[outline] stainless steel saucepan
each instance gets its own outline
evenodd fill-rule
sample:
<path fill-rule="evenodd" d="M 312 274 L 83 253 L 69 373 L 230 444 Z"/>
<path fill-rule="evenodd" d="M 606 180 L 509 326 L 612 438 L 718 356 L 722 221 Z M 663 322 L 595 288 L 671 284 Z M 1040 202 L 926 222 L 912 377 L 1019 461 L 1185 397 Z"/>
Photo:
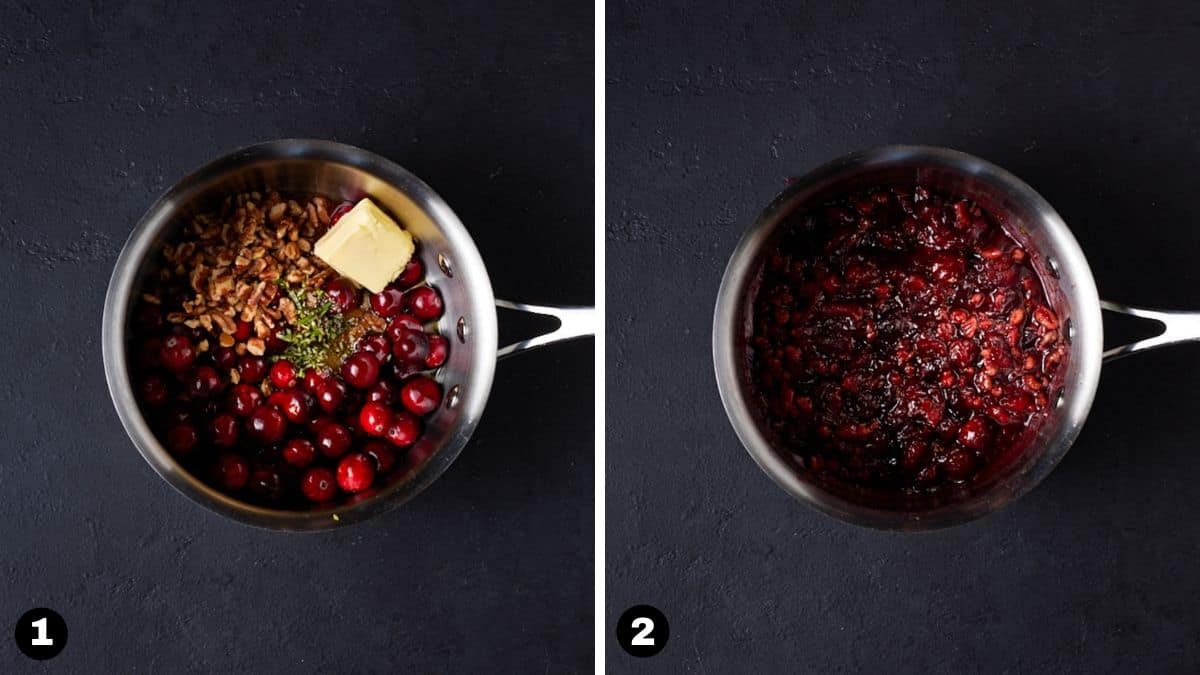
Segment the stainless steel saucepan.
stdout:
<path fill-rule="evenodd" d="M 1135 352 L 1181 342 L 1200 340 L 1200 313 L 1152 310 L 1101 301 L 1084 254 L 1059 214 L 1034 190 L 1010 172 L 976 157 L 944 148 L 920 146 L 887 146 L 847 155 L 818 168 L 794 182 L 768 206 L 738 244 L 725 270 L 714 313 L 713 348 L 716 377 L 724 407 L 740 440 L 760 467 L 779 485 L 796 498 L 828 514 L 856 524 L 895 530 L 916 530 L 940 528 L 978 518 L 1019 498 L 1045 478 L 1068 451 L 1083 425 L 1093 401 L 1102 363 Z M 883 185 L 916 184 L 971 198 L 993 214 L 1030 254 L 1036 270 L 1043 278 L 1069 347 L 1063 382 L 1052 399 L 1054 407 L 1023 455 L 992 479 L 955 498 L 935 497 L 909 499 L 903 509 L 889 508 L 840 495 L 822 486 L 796 462 L 786 448 L 772 447 L 761 430 L 757 412 L 748 404 L 751 387 L 742 356 L 750 324 L 751 286 L 789 213 L 857 190 Z M 1103 351 L 1102 309 L 1160 321 L 1165 329 L 1157 336 Z"/>
<path fill-rule="evenodd" d="M 257 526 L 285 530 L 322 530 L 360 521 L 401 504 L 424 489 L 450 466 L 467 442 L 481 417 L 491 388 L 497 359 L 559 341 L 595 334 L 592 307 L 547 307 L 495 300 L 487 269 L 465 227 L 446 203 L 419 178 L 383 157 L 344 144 L 313 140 L 281 140 L 247 147 L 215 160 L 180 181 L 151 206 L 131 234 L 118 259 L 108 289 L 103 317 L 103 355 L 110 394 L 125 430 L 148 463 L 172 486 L 198 503 L 218 513 Z M 408 453 L 409 463 L 373 496 L 353 504 L 302 511 L 277 510 L 245 503 L 214 489 L 182 468 L 155 437 L 141 412 L 130 382 L 128 359 L 130 316 L 140 285 L 153 266 L 164 242 L 193 215 L 229 195 L 269 187 L 283 192 L 318 193 L 336 199 L 356 199 L 366 194 L 401 221 L 417 240 L 429 282 L 440 290 L 446 310 L 438 328 L 452 341 L 448 360 L 437 374 L 445 392 L 443 405 L 426 419 L 426 433 Z M 497 306 L 556 317 L 561 327 L 550 333 L 498 348 Z"/>

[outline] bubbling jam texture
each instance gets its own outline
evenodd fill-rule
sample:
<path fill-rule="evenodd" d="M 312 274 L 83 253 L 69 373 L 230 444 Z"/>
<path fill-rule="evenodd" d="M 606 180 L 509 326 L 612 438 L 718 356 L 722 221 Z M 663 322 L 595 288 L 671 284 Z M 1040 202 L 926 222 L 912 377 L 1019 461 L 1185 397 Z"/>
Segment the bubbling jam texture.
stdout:
<path fill-rule="evenodd" d="M 1042 422 L 1053 403 L 1068 351 L 1063 326 L 1026 251 L 993 217 L 967 198 L 935 193 L 918 185 L 867 190 L 790 216 L 775 247 L 766 256 L 752 301 L 746 356 L 752 398 L 771 442 L 792 452 L 798 466 L 821 480 L 885 494 L 917 495 L 944 492 L 982 480 L 1019 456 L 1027 432 Z"/>

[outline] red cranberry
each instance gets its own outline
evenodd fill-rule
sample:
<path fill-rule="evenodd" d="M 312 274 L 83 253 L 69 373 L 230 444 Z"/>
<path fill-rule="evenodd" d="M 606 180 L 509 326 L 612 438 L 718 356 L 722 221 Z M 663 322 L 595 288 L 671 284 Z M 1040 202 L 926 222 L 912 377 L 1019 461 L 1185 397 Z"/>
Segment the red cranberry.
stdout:
<path fill-rule="evenodd" d="M 393 342 L 394 356 L 400 361 L 407 363 L 417 363 L 424 364 L 429 354 L 430 347 L 428 339 L 425 333 L 417 330 L 409 330 Z"/>
<path fill-rule="evenodd" d="M 289 421 L 296 424 L 304 424 L 309 421 L 311 409 L 309 401 L 306 394 L 297 389 L 287 389 L 272 393 L 268 399 L 268 403 L 283 412 Z"/>
<path fill-rule="evenodd" d="M 379 361 L 371 353 L 361 351 L 348 356 L 341 368 L 342 377 L 347 384 L 359 389 L 368 389 L 378 381 L 380 369 Z"/>
<path fill-rule="evenodd" d="M 336 422 L 329 422 L 318 429 L 315 434 L 315 444 L 325 456 L 334 459 L 342 456 L 349 449 L 352 439 L 350 434 L 346 427 Z"/>
<path fill-rule="evenodd" d="M 400 399 L 405 408 L 417 415 L 425 415 L 436 409 L 441 401 L 441 388 L 433 379 L 423 376 L 418 376 L 409 380 L 402 386 Z"/>
<path fill-rule="evenodd" d="M 285 462 L 293 466 L 302 468 L 307 466 L 313 462 L 315 458 L 315 450 L 313 445 L 310 441 L 303 439 L 290 439 L 284 445 L 282 451 L 282 456 Z"/>
<path fill-rule="evenodd" d="M 357 305 L 358 291 L 352 282 L 343 277 L 336 277 L 327 282 L 324 289 L 336 312 L 342 314 L 348 312 Z"/>
<path fill-rule="evenodd" d="M 305 497 L 311 501 L 317 503 L 329 502 L 336 496 L 337 484 L 334 473 L 326 467 L 317 467 L 307 471 L 301 481 L 301 490 Z"/>
<path fill-rule="evenodd" d="M 415 417 L 406 411 L 394 411 L 391 422 L 386 431 L 385 437 L 389 442 L 398 447 L 408 447 L 414 444 L 420 435 L 420 423 Z"/>
<path fill-rule="evenodd" d="M 425 359 L 425 367 L 432 369 L 437 368 L 443 365 L 446 361 L 448 357 L 449 347 L 449 341 L 443 336 L 439 334 L 432 334 L 427 336 L 428 346 L 428 353 Z"/>
<path fill-rule="evenodd" d="M 281 325 L 276 327 L 264 338 L 265 350 L 267 354 L 277 354 L 284 351 L 288 345 L 288 341 L 284 340 L 282 335 L 287 329 Z"/>
<path fill-rule="evenodd" d="M 440 317 L 444 311 L 443 303 L 440 293 L 432 287 L 424 286 L 410 290 L 406 295 L 405 300 L 408 310 L 417 318 L 424 321 L 431 321 Z"/>
<path fill-rule="evenodd" d="M 326 383 L 326 378 L 320 371 L 310 368 L 304 372 L 304 387 L 310 394 L 317 395 L 320 388 Z"/>
<path fill-rule="evenodd" d="M 221 381 L 219 376 L 213 368 L 208 366 L 199 366 L 192 374 L 187 384 L 188 393 L 192 398 L 201 399 L 209 397 L 218 391 L 221 387 Z"/>
<path fill-rule="evenodd" d="M 402 290 L 391 284 L 381 292 L 370 295 L 370 303 L 375 313 L 384 318 L 389 318 L 399 313 L 402 309 L 404 294 Z"/>
<path fill-rule="evenodd" d="M 391 348 L 391 344 L 388 338 L 381 333 L 369 333 L 360 340 L 358 346 L 360 350 L 372 353 L 380 363 L 385 362 L 390 354 Z"/>
<path fill-rule="evenodd" d="M 262 381 L 266 375 L 268 371 L 266 360 L 260 356 L 246 355 L 240 360 L 237 367 L 239 372 L 240 381 L 249 384 L 256 384 Z"/>
<path fill-rule="evenodd" d="M 247 484 L 249 477 L 249 466 L 245 459 L 234 453 L 224 453 L 217 457 L 215 465 L 216 481 L 221 488 L 228 492 L 233 492 L 239 490 Z"/>
<path fill-rule="evenodd" d="M 238 417 L 248 417 L 254 409 L 262 403 L 262 394 L 259 389 L 249 384 L 239 383 L 233 387 L 229 395 L 227 408 Z"/>
<path fill-rule="evenodd" d="M 285 434 L 287 427 L 287 422 L 283 413 L 269 405 L 259 405 L 251 414 L 247 422 L 247 430 L 251 437 L 257 441 L 269 445 L 279 442 Z"/>
<path fill-rule="evenodd" d="M 216 447 L 229 448 L 236 444 L 238 437 L 238 421 L 234 415 L 227 413 L 220 413 L 211 420 L 209 426 L 209 433 L 213 443 Z"/>
<path fill-rule="evenodd" d="M 363 452 L 374 460 L 378 474 L 385 474 L 391 471 L 395 467 L 397 460 L 396 454 L 392 447 L 381 441 L 373 440 L 366 443 L 363 447 Z"/>
<path fill-rule="evenodd" d="M 389 380 L 382 379 L 367 391 L 366 398 L 367 402 L 379 402 L 389 406 L 393 402 L 395 394 L 395 389 Z"/>
<path fill-rule="evenodd" d="M 409 331 L 419 331 L 424 330 L 421 322 L 411 315 L 405 314 L 401 314 L 392 318 L 385 330 L 386 335 L 393 342 L 397 340 Z"/>
<path fill-rule="evenodd" d="M 372 436 L 384 436 L 391 423 L 392 413 L 386 404 L 379 402 L 368 402 L 361 409 L 359 417 L 359 426 L 366 433 Z"/>
<path fill-rule="evenodd" d="M 394 285 L 402 290 L 408 289 L 421 281 L 424 276 L 424 267 L 420 260 L 414 256 L 407 264 L 395 280 Z"/>
<path fill-rule="evenodd" d="M 161 363 L 170 370 L 177 373 L 181 373 L 187 370 L 196 359 L 197 353 L 192 340 L 188 336 L 172 334 L 163 340 L 160 355 Z"/>
<path fill-rule="evenodd" d="M 959 431 L 958 436 L 959 442 L 964 446 L 971 449 L 981 449 L 986 445 L 990 439 L 990 435 L 989 430 L 985 421 L 978 417 L 973 417 L 963 424 Z"/>
<path fill-rule="evenodd" d="M 285 389 L 291 387 L 295 383 L 296 375 L 295 369 L 292 363 L 285 359 L 280 359 L 271 366 L 269 373 L 269 379 L 274 386 L 279 389 Z"/>
<path fill-rule="evenodd" d="M 277 501 L 283 496 L 284 486 L 282 477 L 278 471 L 265 465 L 256 468 L 251 472 L 248 483 L 252 493 L 259 498 L 266 501 Z"/>
<path fill-rule="evenodd" d="M 157 406 L 165 404 L 169 397 L 169 388 L 165 379 L 157 375 L 149 375 L 142 381 L 141 392 L 142 398 L 148 405 Z"/>
<path fill-rule="evenodd" d="M 227 373 L 236 366 L 238 359 L 237 355 L 234 349 L 226 347 L 219 347 L 213 351 L 213 361 L 215 366 L 223 373 Z"/>
<path fill-rule="evenodd" d="M 187 422 L 174 425 L 167 431 L 167 444 L 170 450 L 175 454 L 179 456 L 187 455 L 195 448 L 199 441 L 199 435 L 194 426 Z"/>
<path fill-rule="evenodd" d="M 334 226 L 340 219 L 354 207 L 354 203 L 350 202 L 342 202 L 329 214 L 330 222 L 330 227 Z"/>
<path fill-rule="evenodd" d="M 249 321 L 239 320 L 236 325 L 236 329 L 233 336 L 236 341 L 243 342 L 247 340 L 252 336 L 253 326 Z"/>
<path fill-rule="evenodd" d="M 342 459 L 337 468 L 337 481 L 342 490 L 349 493 L 355 493 L 363 491 L 369 488 L 375 477 L 375 469 L 374 460 L 362 453 L 355 453 Z"/>
<path fill-rule="evenodd" d="M 342 403 L 345 397 L 345 389 L 341 382 L 331 378 L 322 384 L 319 388 L 316 397 L 319 407 L 327 413 L 331 414 L 335 412 Z"/>
<path fill-rule="evenodd" d="M 975 459 L 973 454 L 968 451 L 960 450 L 956 450 L 947 456 L 943 466 L 946 475 L 949 480 L 956 481 L 960 481 L 964 480 L 970 476 L 975 466 Z"/>

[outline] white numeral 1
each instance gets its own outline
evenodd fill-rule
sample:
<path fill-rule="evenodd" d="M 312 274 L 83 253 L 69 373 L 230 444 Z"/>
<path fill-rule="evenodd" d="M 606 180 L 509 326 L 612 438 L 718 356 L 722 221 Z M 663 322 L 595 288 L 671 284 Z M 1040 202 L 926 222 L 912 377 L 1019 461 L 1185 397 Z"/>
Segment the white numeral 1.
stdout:
<path fill-rule="evenodd" d="M 37 636 L 31 642 L 31 646 L 52 646 L 54 643 L 53 639 L 47 637 L 48 619 L 44 617 L 31 623 L 37 630 Z"/>
<path fill-rule="evenodd" d="M 632 622 L 632 627 L 636 629 L 641 627 L 641 631 L 636 634 L 631 640 L 631 645 L 636 646 L 654 646 L 655 642 L 653 638 L 649 637 L 654 628 L 654 624 L 651 619 L 644 617 L 637 617 Z"/>

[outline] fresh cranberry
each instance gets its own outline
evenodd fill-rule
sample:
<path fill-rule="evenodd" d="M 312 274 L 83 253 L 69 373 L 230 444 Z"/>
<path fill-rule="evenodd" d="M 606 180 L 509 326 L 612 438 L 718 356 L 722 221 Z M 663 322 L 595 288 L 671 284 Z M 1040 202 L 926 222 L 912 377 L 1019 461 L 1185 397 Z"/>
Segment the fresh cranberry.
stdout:
<path fill-rule="evenodd" d="M 158 375 L 152 374 L 143 379 L 141 389 L 142 400 L 152 406 L 159 406 L 165 403 L 169 397 L 169 388 L 165 379 Z"/>
<path fill-rule="evenodd" d="M 358 291 L 352 282 L 343 277 L 336 277 L 327 282 L 324 289 L 336 312 L 341 314 L 345 314 L 357 305 Z"/>
<path fill-rule="evenodd" d="M 403 290 L 393 285 L 389 285 L 383 291 L 370 295 L 370 303 L 375 313 L 382 317 L 389 318 L 397 314 L 401 311 L 403 304 L 404 294 Z"/>
<path fill-rule="evenodd" d="M 173 334 L 163 340 L 160 352 L 160 361 L 165 367 L 174 372 L 181 373 L 187 370 L 197 358 L 197 352 L 193 342 L 188 336 Z"/>
<path fill-rule="evenodd" d="M 360 340 L 358 346 L 360 350 L 372 353 L 380 363 L 385 362 L 390 354 L 391 348 L 391 344 L 387 336 L 380 333 L 369 333 Z"/>
<path fill-rule="evenodd" d="M 288 341 L 282 338 L 282 334 L 287 330 L 284 326 L 280 325 L 273 328 L 264 339 L 265 348 L 266 354 L 277 354 L 284 351 L 288 345 Z"/>
<path fill-rule="evenodd" d="M 213 351 L 213 364 L 223 373 L 227 373 L 236 366 L 238 359 L 237 355 L 234 349 L 226 347 L 219 347 Z"/>
<path fill-rule="evenodd" d="M 276 470 L 268 466 L 261 466 L 255 468 L 250 474 L 248 482 L 250 491 L 257 497 L 265 501 L 278 501 L 284 494 L 284 484 L 281 474 Z"/>
<path fill-rule="evenodd" d="M 247 340 L 252 336 L 253 326 L 249 321 L 239 320 L 236 325 L 236 329 L 233 336 L 236 341 L 243 342 Z"/>
<path fill-rule="evenodd" d="M 393 283 L 397 287 L 402 290 L 406 290 L 420 282 L 424 276 L 424 267 L 420 260 L 414 256 L 406 265 Z"/>
<path fill-rule="evenodd" d="M 419 331 L 424 330 L 421 322 L 411 315 L 405 314 L 401 314 L 392 318 L 385 330 L 387 337 L 394 342 L 405 334 L 410 331 Z"/>
<path fill-rule="evenodd" d="M 361 351 L 348 356 L 341 368 L 341 374 L 346 383 L 358 389 L 368 389 L 378 381 L 380 370 L 379 360 L 369 352 Z"/>
<path fill-rule="evenodd" d="M 310 394 L 317 395 L 318 391 L 326 383 L 326 377 L 319 371 L 310 367 L 304 374 L 304 387 Z"/>
<path fill-rule="evenodd" d="M 417 376 L 407 381 L 401 388 L 400 399 L 405 408 L 417 415 L 425 415 L 436 409 L 441 401 L 441 388 L 433 379 L 423 376 Z"/>
<path fill-rule="evenodd" d="M 960 481 L 964 480 L 970 476 L 975 466 L 975 460 L 973 454 L 967 451 L 961 450 L 955 450 L 947 456 L 943 465 L 944 472 L 949 480 L 956 481 Z"/>
<path fill-rule="evenodd" d="M 290 465 L 302 468 L 307 466 L 313 462 L 315 458 L 315 450 L 313 445 L 310 441 L 303 439 L 289 439 L 282 448 L 282 458 Z"/>
<path fill-rule="evenodd" d="M 378 474 L 385 474 L 391 471 L 395 467 L 397 460 L 396 454 L 392 447 L 382 441 L 372 440 L 363 445 L 363 452 L 374 460 Z"/>
<path fill-rule="evenodd" d="M 283 413 L 269 405 L 259 405 L 251 414 L 247 421 L 247 430 L 251 437 L 257 441 L 268 445 L 278 443 L 286 433 L 287 427 L 287 421 Z"/>
<path fill-rule="evenodd" d="M 393 342 L 394 357 L 401 362 L 413 364 L 419 363 L 423 365 L 429 355 L 430 347 L 428 339 L 425 333 L 417 330 L 408 330 Z"/>
<path fill-rule="evenodd" d="M 325 456 L 334 459 L 342 456 L 349 449 L 352 439 L 349 431 L 342 425 L 336 422 L 330 422 L 318 429 L 315 434 L 315 444 Z"/>
<path fill-rule="evenodd" d="M 431 334 L 427 336 L 428 346 L 428 353 L 425 359 L 425 366 L 430 369 L 434 369 L 440 367 L 445 363 L 448 357 L 449 347 L 449 341 L 443 336 L 439 334 Z"/>
<path fill-rule="evenodd" d="M 233 492 L 241 489 L 247 484 L 249 477 L 249 466 L 245 459 L 234 453 L 225 453 L 218 456 L 215 463 L 216 481 L 221 488 L 228 492 Z"/>
<path fill-rule="evenodd" d="M 395 386 L 388 380 L 382 379 L 367 391 L 366 398 L 367 402 L 379 402 L 389 406 L 393 402 L 395 394 Z"/>
<path fill-rule="evenodd" d="M 375 477 L 375 464 L 373 459 L 362 453 L 355 453 L 342 459 L 337 468 L 337 481 L 342 490 L 349 493 L 362 492 L 370 487 Z"/>
<path fill-rule="evenodd" d="M 385 437 L 389 442 L 398 447 L 408 447 L 414 444 L 420 435 L 420 424 L 416 417 L 405 411 L 394 411 L 391 422 L 385 433 Z"/>
<path fill-rule="evenodd" d="M 338 381 L 331 378 L 323 383 L 319 388 L 316 397 L 319 407 L 325 412 L 331 414 L 335 412 L 342 403 L 345 397 L 346 392 L 344 386 Z"/>
<path fill-rule="evenodd" d="M 185 422 L 174 425 L 167 431 L 167 442 L 168 446 L 173 453 L 179 456 L 187 455 L 195 448 L 199 441 L 199 435 L 194 426 Z"/>
<path fill-rule="evenodd" d="M 249 384 L 256 384 L 262 381 L 266 375 L 268 371 L 267 363 L 265 359 L 259 356 L 248 355 L 242 357 L 237 366 L 239 371 L 240 381 Z"/>
<path fill-rule="evenodd" d="M 227 413 L 221 413 L 212 418 L 209 424 L 209 433 L 213 443 L 216 447 L 229 448 L 236 444 L 238 437 L 238 420 L 234 415 Z"/>
<path fill-rule="evenodd" d="M 271 366 L 269 373 L 269 379 L 274 386 L 279 389 L 285 389 L 291 387 L 295 383 L 296 375 L 295 369 L 292 363 L 285 359 L 280 359 Z"/>
<path fill-rule="evenodd" d="M 973 449 L 980 449 L 986 446 L 990 439 L 990 435 L 986 421 L 978 417 L 973 417 L 963 424 L 960 429 L 958 435 L 959 442 L 965 447 Z"/>
<path fill-rule="evenodd" d="M 331 501 L 336 496 L 337 482 L 334 473 L 326 467 L 316 467 L 307 471 L 301 480 L 301 491 L 308 500 L 317 503 L 323 503 Z"/>
<path fill-rule="evenodd" d="M 216 370 L 209 366 L 200 366 L 195 369 L 187 383 L 187 388 L 189 395 L 193 398 L 200 399 L 207 398 L 217 392 L 221 387 L 221 380 Z"/>
<path fill-rule="evenodd" d="M 425 321 L 431 321 L 440 317 L 444 310 L 442 297 L 436 289 L 427 286 L 423 286 L 408 291 L 405 296 L 405 303 L 409 311 L 418 319 Z"/>
<path fill-rule="evenodd" d="M 262 394 L 259 389 L 249 384 L 239 383 L 233 387 L 229 395 L 227 407 L 236 416 L 244 418 L 249 416 L 262 402 Z"/>
<path fill-rule="evenodd" d="M 350 202 L 342 202 L 329 214 L 330 222 L 330 228 L 334 225 L 347 213 L 354 207 L 354 203 Z"/>
<path fill-rule="evenodd" d="M 391 422 L 392 414 L 390 409 L 386 404 L 379 402 L 368 402 L 361 409 L 359 416 L 359 426 L 366 433 L 372 436 L 384 436 Z"/>
<path fill-rule="evenodd" d="M 268 397 L 268 403 L 281 411 L 290 422 L 297 424 L 305 424 L 310 420 L 311 407 L 307 395 L 300 390 L 292 388 L 274 392 Z"/>

